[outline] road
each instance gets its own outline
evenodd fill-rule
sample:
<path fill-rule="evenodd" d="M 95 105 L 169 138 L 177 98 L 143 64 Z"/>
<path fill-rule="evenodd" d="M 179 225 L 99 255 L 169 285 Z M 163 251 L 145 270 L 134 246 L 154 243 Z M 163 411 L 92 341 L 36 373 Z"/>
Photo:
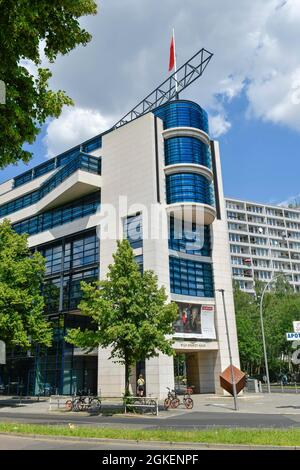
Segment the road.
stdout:
<path fill-rule="evenodd" d="M 170 444 L 151 443 L 147 444 L 127 443 L 121 444 L 118 442 L 115 443 L 110 441 L 103 442 L 103 443 L 80 440 L 72 440 L 71 442 L 63 439 L 39 438 L 8 436 L 1 435 L 0 440 L 0 451 L 3 450 L 97 450 L 101 451 L 112 450 L 155 450 L 159 449 L 165 451 L 170 449 Z M 172 446 L 172 450 L 187 449 L 191 450 L 195 449 L 199 449 L 199 446 L 188 445 L 184 446 Z"/>
<path fill-rule="evenodd" d="M 201 429 L 211 427 L 241 427 L 252 428 L 263 427 L 267 428 L 272 427 L 284 428 L 291 427 L 300 427 L 300 414 L 262 414 L 234 412 L 229 413 L 219 412 L 205 412 L 191 411 L 180 414 L 162 418 L 150 417 L 118 416 L 90 416 L 70 413 L 61 415 L 48 413 L 46 414 L 28 413 L 22 415 L 17 412 L 7 412 L 1 411 L 0 416 L 0 422 L 14 422 L 38 424 L 62 425 L 72 423 L 79 425 L 92 426 L 105 426 L 107 427 L 153 429 L 159 428 L 190 429 Z"/>

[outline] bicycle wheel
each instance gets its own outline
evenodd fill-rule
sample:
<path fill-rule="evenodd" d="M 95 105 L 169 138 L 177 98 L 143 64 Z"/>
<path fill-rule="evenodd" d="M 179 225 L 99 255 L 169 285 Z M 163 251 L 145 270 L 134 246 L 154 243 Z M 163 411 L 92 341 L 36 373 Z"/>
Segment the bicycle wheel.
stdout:
<path fill-rule="evenodd" d="M 180 400 L 177 398 L 173 398 L 171 401 L 171 408 L 174 409 L 178 408 L 179 404 L 180 404 Z"/>
<path fill-rule="evenodd" d="M 78 398 L 74 400 L 73 405 L 73 410 L 76 412 L 82 411 L 84 407 L 84 405 L 82 401 L 82 399 Z"/>
<path fill-rule="evenodd" d="M 185 407 L 188 409 L 192 409 L 194 405 L 194 403 L 192 399 L 193 398 L 188 397 L 190 398 L 186 398 L 184 401 Z"/>
<path fill-rule="evenodd" d="M 101 401 L 97 398 L 93 398 L 90 400 L 89 409 L 90 411 L 96 413 L 96 412 L 100 412 L 101 408 Z"/>
<path fill-rule="evenodd" d="M 150 400 L 146 403 L 151 406 L 147 409 L 153 414 L 151 415 L 156 415 L 156 401 L 154 400 Z"/>
<path fill-rule="evenodd" d="M 168 410 L 171 405 L 171 400 L 170 398 L 166 398 L 164 401 L 164 409 L 167 410 Z"/>
<path fill-rule="evenodd" d="M 67 411 L 71 411 L 73 408 L 73 401 L 71 400 L 67 400 L 65 403 L 65 410 Z"/>
<path fill-rule="evenodd" d="M 145 404 L 144 400 L 142 398 L 138 398 L 133 401 L 133 409 L 135 413 L 143 413 L 145 412 L 145 408 L 141 405 Z"/>

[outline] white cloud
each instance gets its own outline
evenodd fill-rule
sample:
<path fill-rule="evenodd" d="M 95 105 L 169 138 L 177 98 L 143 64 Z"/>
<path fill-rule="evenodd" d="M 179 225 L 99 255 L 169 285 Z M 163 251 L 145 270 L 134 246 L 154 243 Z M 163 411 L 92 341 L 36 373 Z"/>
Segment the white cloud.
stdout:
<path fill-rule="evenodd" d="M 175 27 L 178 65 L 182 64 L 203 46 L 215 54 L 202 78 L 180 96 L 197 101 L 209 111 L 214 136 L 219 136 L 227 132 L 231 126 L 227 110 L 227 104 L 243 92 L 248 100 L 247 117 L 258 119 L 289 127 L 300 132 L 300 87 L 299 44 L 300 0 L 201 0 L 163 0 L 116 0 L 112 2 L 101 2 L 98 16 L 83 18 L 82 25 L 94 35 L 89 46 L 77 48 L 65 57 L 59 58 L 51 68 L 53 72 L 52 87 L 59 89 L 64 89 L 75 101 L 79 109 L 91 109 L 105 120 L 107 116 L 114 115 L 119 119 L 168 76 L 169 47 L 172 28 Z M 77 123 L 76 129 L 81 129 L 81 124 Z M 50 124 L 50 134 L 54 125 Z"/>
<path fill-rule="evenodd" d="M 47 127 L 47 132 L 44 141 L 48 150 L 48 157 L 52 157 L 108 129 L 113 123 L 111 119 L 104 117 L 96 110 L 74 107 L 76 108 L 65 108 L 62 113 L 59 119 L 52 120 Z"/>
<path fill-rule="evenodd" d="M 220 114 L 218 114 L 214 116 L 211 116 L 209 120 L 210 126 L 210 132 L 212 137 L 214 138 L 218 138 L 224 134 L 228 132 L 231 127 L 231 123 L 227 120 L 225 116 Z"/>
<path fill-rule="evenodd" d="M 295 194 L 297 195 L 291 196 L 287 199 L 277 204 L 278 205 L 284 207 L 288 207 L 289 205 L 293 205 L 293 206 L 297 205 L 299 208 L 300 204 L 300 194 Z"/>

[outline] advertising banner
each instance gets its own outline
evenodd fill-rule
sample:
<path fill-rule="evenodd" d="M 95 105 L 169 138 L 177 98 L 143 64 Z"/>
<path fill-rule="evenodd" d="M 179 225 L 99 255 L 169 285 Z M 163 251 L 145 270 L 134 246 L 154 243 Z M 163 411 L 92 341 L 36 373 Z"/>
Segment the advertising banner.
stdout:
<path fill-rule="evenodd" d="M 216 339 L 216 335 L 214 323 L 214 306 L 210 305 L 180 304 L 179 305 L 179 313 L 178 318 L 174 325 L 175 332 L 174 336 L 177 338 L 184 338 L 189 339 L 193 338 L 198 339 Z"/>

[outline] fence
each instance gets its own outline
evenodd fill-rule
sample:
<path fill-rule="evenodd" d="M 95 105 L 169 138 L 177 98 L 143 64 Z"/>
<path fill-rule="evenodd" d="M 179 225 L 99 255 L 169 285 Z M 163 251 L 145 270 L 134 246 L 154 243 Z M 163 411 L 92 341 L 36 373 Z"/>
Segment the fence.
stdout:
<path fill-rule="evenodd" d="M 131 411 L 136 408 L 142 412 L 143 413 L 147 411 L 148 410 L 150 411 L 157 416 L 158 416 L 158 398 L 150 397 L 129 397 L 129 399 L 125 399 L 124 402 L 125 410 L 125 414 L 129 411 Z"/>

